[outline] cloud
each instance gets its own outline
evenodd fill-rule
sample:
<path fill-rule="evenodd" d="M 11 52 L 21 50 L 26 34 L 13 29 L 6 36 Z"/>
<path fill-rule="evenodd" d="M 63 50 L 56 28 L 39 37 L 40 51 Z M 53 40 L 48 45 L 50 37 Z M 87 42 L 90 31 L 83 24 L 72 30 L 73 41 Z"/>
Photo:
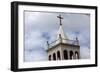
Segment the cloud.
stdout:
<path fill-rule="evenodd" d="M 83 59 L 90 59 L 90 49 L 88 47 L 82 46 L 80 50 L 80 58 Z"/>
<path fill-rule="evenodd" d="M 44 40 L 40 39 L 41 37 L 41 33 L 39 32 L 35 32 L 37 31 L 33 32 L 27 35 L 25 35 L 25 48 L 28 49 L 33 49 L 31 48 L 35 49 L 32 47 L 36 46 L 41 45 L 41 44 L 43 41 Z"/>
<path fill-rule="evenodd" d="M 29 51 L 25 51 L 25 55 L 24 59 L 25 57 L 24 61 L 26 62 L 39 61 L 46 61 L 47 60 L 47 56 L 46 58 L 47 53 L 45 52 L 43 48 L 39 49 L 32 50 L 32 49 Z"/>
<path fill-rule="evenodd" d="M 56 40 L 58 30 L 60 25 L 59 24 L 59 19 L 56 17 L 60 14 L 62 15 L 63 19 L 62 21 L 64 30 L 69 39 L 75 39 L 76 37 L 77 36 L 80 42 L 81 50 L 81 58 L 89 58 L 89 51 L 88 47 L 90 47 L 90 16 L 88 13 L 88 17 L 86 14 L 82 14 L 76 13 L 78 14 L 72 13 L 58 13 L 42 12 L 29 12 L 27 11 L 23 14 L 25 14 L 25 61 L 35 61 L 42 60 L 42 58 L 46 60 L 47 58 L 46 52 L 44 47 L 46 43 L 46 41 L 47 41 L 51 42 Z M 35 55 L 35 53 L 37 55 L 37 59 Z M 32 52 L 29 51 L 31 50 Z M 41 52 L 42 50 L 42 54 Z M 46 54 L 43 54 L 44 53 Z"/>

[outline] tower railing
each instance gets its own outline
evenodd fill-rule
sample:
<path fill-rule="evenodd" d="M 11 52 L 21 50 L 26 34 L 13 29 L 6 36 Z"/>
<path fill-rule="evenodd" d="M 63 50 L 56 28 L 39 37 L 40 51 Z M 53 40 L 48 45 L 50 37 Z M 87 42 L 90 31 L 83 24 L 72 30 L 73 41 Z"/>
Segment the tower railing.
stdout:
<path fill-rule="evenodd" d="M 79 41 L 77 40 L 73 40 L 65 39 L 61 38 L 63 39 L 58 39 L 48 44 L 48 48 L 50 48 L 60 43 L 72 45 L 79 45 Z"/>

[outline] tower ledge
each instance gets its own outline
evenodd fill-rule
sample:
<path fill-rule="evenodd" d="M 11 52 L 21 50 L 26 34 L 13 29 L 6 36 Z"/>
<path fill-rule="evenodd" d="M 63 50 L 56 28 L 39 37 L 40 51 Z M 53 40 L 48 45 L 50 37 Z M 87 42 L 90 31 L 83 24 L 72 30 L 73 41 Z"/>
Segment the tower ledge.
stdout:
<path fill-rule="evenodd" d="M 60 39 L 62 40 L 61 42 L 58 38 L 58 40 L 56 40 L 48 44 L 48 50 L 51 49 L 51 48 L 61 44 L 74 46 L 79 46 L 79 41 L 78 40 L 74 40 L 64 39 Z"/>

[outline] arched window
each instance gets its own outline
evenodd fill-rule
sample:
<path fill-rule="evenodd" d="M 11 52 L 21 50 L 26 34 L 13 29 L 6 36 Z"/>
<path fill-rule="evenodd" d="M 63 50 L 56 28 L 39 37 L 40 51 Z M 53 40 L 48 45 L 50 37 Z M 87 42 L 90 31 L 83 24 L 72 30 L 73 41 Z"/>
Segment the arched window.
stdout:
<path fill-rule="evenodd" d="M 60 51 L 57 51 L 57 59 L 60 60 L 61 60 L 60 53 Z"/>
<path fill-rule="evenodd" d="M 79 59 L 79 55 L 77 51 L 75 53 L 75 58 L 78 59 Z"/>
<path fill-rule="evenodd" d="M 51 60 L 51 55 L 49 55 L 49 60 Z"/>
<path fill-rule="evenodd" d="M 56 55 L 57 54 L 53 53 L 53 60 L 56 60 Z"/>
<path fill-rule="evenodd" d="M 73 51 L 70 51 L 70 59 L 74 59 Z"/>
<path fill-rule="evenodd" d="M 68 58 L 68 54 L 66 50 L 64 50 L 63 53 L 64 55 L 64 59 L 67 60 Z"/>

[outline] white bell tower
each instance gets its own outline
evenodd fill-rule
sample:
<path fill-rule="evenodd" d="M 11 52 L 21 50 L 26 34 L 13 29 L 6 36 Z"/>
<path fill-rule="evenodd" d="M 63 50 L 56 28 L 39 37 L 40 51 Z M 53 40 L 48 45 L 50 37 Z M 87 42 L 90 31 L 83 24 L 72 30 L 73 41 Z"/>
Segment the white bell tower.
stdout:
<path fill-rule="evenodd" d="M 59 18 L 60 22 L 60 26 L 57 34 L 57 39 L 56 39 L 50 43 L 48 41 L 47 43 L 48 49 L 47 50 L 48 56 L 48 60 L 66 60 L 71 59 L 69 60 L 74 59 L 79 59 L 80 57 L 80 47 L 79 42 L 77 37 L 75 40 L 71 40 L 67 38 L 69 37 L 65 35 L 67 34 L 65 33 L 62 25 L 62 19 L 63 19 L 60 14 L 59 16 L 56 17 Z"/>

